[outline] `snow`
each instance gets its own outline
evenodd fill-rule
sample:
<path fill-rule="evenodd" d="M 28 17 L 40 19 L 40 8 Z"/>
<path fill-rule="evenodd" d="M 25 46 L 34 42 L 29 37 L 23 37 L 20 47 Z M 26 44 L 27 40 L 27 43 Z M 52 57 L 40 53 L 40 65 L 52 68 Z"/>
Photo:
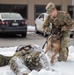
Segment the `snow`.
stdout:
<path fill-rule="evenodd" d="M 69 54 L 68 61 L 66 62 L 61 61 L 63 62 L 56 62 L 53 64 L 51 65 L 50 63 L 50 70 L 48 70 L 42 69 L 38 72 L 34 70 L 30 73 L 27 75 L 73 75 L 74 73 L 74 46 L 70 46 L 69 49 Z M 17 46 L 13 47 L 8 47 L 0 48 L 0 54 L 2 54 L 6 56 L 12 56 L 15 52 L 17 48 Z M 9 65 L 1 67 L 0 68 L 0 75 L 15 75 L 13 71 L 11 70 Z"/>
<path fill-rule="evenodd" d="M 0 48 L 0 54 L 4 55 L 5 56 L 12 56 L 15 52 L 17 48 L 17 46 L 13 47 L 11 47 L 7 48 L 9 47 Z"/>
<path fill-rule="evenodd" d="M 27 75 L 74 75 L 74 46 L 70 46 L 69 49 L 69 54 L 68 61 L 66 62 L 62 62 L 64 61 L 60 62 L 56 61 L 54 64 L 50 64 L 50 63 L 49 61 L 50 66 L 50 70 L 41 69 L 39 72 L 34 70 L 30 73 Z M 0 48 L 0 54 L 7 56 L 12 56 L 15 52 L 17 48 L 17 46 L 13 47 L 8 47 Z M 0 68 L 0 75 L 15 75 L 15 73 L 11 70 L 9 65 L 1 67 Z M 28 27 L 28 31 L 35 31 L 35 27 L 29 26 Z M 46 57 L 47 57 L 47 56 L 46 55 Z"/>
<path fill-rule="evenodd" d="M 27 29 L 29 33 L 30 32 L 34 32 L 35 30 L 35 26 L 29 25 Z"/>

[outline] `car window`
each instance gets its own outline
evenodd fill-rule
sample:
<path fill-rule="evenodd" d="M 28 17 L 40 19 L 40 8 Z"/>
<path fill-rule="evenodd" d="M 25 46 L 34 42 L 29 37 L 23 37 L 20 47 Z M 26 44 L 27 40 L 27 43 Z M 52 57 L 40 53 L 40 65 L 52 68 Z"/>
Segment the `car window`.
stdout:
<path fill-rule="evenodd" d="M 44 14 L 42 14 L 38 17 L 41 18 L 45 19 L 44 18 Z"/>
<path fill-rule="evenodd" d="M 4 13 L 0 15 L 2 16 L 1 17 L 4 19 L 23 19 L 21 15 L 17 13 L 18 14 L 14 13 Z"/>

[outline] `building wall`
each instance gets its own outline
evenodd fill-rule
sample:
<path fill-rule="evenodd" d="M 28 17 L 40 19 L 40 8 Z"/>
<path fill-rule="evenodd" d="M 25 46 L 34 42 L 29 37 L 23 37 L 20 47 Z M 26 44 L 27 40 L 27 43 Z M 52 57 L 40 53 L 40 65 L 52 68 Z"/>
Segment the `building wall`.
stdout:
<path fill-rule="evenodd" d="M 67 7 L 68 5 L 72 5 L 72 0 L 0 0 L 0 4 L 12 4 L 25 5 L 25 4 L 28 5 L 28 21 L 27 19 L 28 24 L 33 25 L 34 25 L 34 12 L 35 14 L 34 6 L 37 5 L 46 5 L 50 2 L 54 2 L 56 6 L 57 5 L 61 5 L 62 9 L 63 10 L 67 11 Z"/>
<path fill-rule="evenodd" d="M 28 1 L 30 0 L 0 0 L 0 3 L 5 4 L 28 4 Z"/>

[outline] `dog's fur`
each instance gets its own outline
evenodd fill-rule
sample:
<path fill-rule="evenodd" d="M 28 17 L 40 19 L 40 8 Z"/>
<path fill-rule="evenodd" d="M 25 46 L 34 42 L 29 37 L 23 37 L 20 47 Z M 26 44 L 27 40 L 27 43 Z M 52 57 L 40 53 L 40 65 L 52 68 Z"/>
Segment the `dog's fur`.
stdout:
<path fill-rule="evenodd" d="M 47 53 L 50 49 L 51 51 L 54 50 L 54 54 L 52 55 L 51 60 L 50 62 L 53 63 L 54 61 L 55 56 L 59 53 L 60 47 L 60 40 L 61 36 L 60 29 L 58 28 L 54 28 L 51 33 L 51 34 L 48 38 L 46 47 L 45 48 L 45 53 Z"/>

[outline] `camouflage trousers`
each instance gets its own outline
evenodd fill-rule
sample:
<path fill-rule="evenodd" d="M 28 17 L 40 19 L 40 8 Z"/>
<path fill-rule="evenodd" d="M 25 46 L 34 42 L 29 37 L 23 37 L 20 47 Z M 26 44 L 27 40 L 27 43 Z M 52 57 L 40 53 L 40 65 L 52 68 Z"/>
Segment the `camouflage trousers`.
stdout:
<path fill-rule="evenodd" d="M 9 61 L 12 57 L 5 56 L 0 54 L 0 67 L 3 66 L 5 66 L 9 64 Z"/>
<path fill-rule="evenodd" d="M 61 38 L 60 43 L 61 46 L 59 54 L 58 61 L 67 61 L 68 55 L 68 48 L 69 38 L 70 34 L 69 33 L 65 33 L 67 34 L 63 34 L 65 35 Z"/>
<path fill-rule="evenodd" d="M 21 58 L 14 56 L 15 57 L 11 58 L 10 62 L 8 63 L 10 63 L 10 67 L 14 72 L 16 75 L 21 75 L 30 73 L 30 72 L 29 68 L 25 65 L 23 60 Z"/>

